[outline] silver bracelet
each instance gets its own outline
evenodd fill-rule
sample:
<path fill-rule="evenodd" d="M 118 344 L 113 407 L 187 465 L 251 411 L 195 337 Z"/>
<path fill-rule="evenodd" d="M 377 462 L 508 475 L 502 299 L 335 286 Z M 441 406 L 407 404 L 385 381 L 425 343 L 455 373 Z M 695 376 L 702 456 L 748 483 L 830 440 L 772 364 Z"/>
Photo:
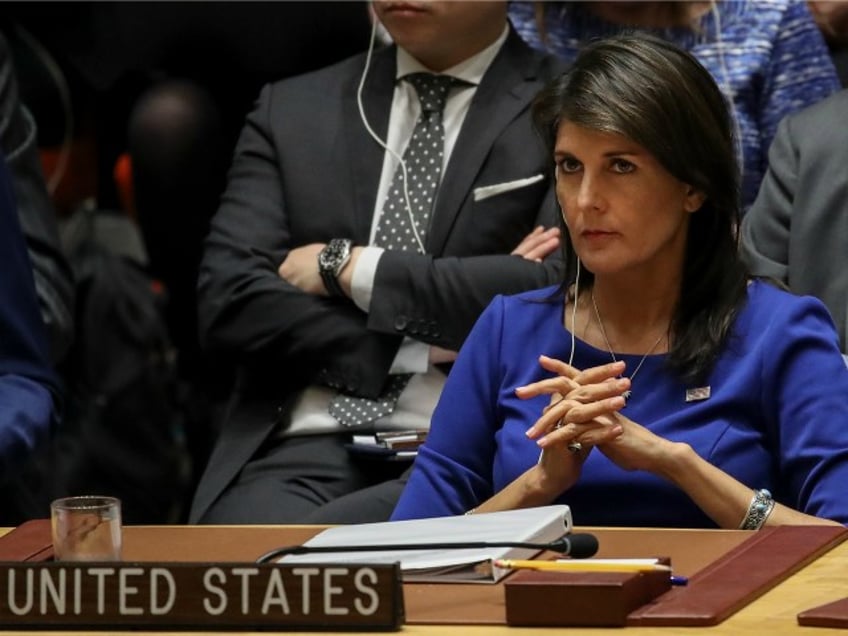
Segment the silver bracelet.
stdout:
<path fill-rule="evenodd" d="M 755 490 L 745 516 L 740 524 L 739 529 L 746 530 L 759 530 L 765 523 L 775 506 L 775 502 L 769 490 L 765 489 Z"/>

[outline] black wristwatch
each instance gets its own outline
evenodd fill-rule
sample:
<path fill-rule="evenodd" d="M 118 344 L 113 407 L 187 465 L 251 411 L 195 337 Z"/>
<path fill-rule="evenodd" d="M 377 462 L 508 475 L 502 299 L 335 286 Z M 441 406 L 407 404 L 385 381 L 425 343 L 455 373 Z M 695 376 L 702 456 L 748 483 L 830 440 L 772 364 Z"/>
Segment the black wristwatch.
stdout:
<path fill-rule="evenodd" d="M 349 239 L 343 239 L 337 238 L 332 240 L 318 253 L 318 261 L 319 271 L 326 289 L 331 296 L 343 296 L 345 295 L 338 281 L 338 276 L 350 258 L 353 241 Z"/>

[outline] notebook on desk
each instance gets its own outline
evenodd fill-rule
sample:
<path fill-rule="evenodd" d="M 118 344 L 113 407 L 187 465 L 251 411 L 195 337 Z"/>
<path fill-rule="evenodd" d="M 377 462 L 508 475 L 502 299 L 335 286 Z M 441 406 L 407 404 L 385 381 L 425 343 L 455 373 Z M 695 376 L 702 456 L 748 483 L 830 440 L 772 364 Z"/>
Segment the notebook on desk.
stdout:
<path fill-rule="evenodd" d="M 282 557 L 279 562 L 286 564 L 309 563 L 400 563 L 404 582 L 452 582 L 495 583 L 509 572 L 493 565 L 493 561 L 500 559 L 523 559 L 531 557 L 540 550 L 511 547 L 496 547 L 465 549 L 432 549 L 432 545 L 472 541 L 487 542 L 519 542 L 546 543 L 560 538 L 571 530 L 571 514 L 568 506 L 558 505 L 492 513 L 344 526 L 327 529 L 305 543 L 305 547 L 372 546 L 394 544 L 422 544 L 422 550 L 347 552 L 338 552 L 291 555 Z"/>

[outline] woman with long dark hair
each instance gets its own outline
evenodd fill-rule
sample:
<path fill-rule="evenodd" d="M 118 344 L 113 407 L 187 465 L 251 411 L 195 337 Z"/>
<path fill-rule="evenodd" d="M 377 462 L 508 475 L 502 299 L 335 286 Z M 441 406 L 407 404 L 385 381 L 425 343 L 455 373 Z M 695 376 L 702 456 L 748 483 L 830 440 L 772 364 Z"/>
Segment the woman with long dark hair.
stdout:
<path fill-rule="evenodd" d="M 739 184 L 731 116 L 716 82 L 694 57 L 666 41 L 649 36 L 618 36 L 589 45 L 570 69 L 538 96 L 534 120 L 551 146 L 565 230 L 566 279 L 561 287 L 496 299 L 483 314 L 462 349 L 433 417 L 431 431 L 393 518 L 399 519 L 567 503 L 577 525 L 762 527 L 767 524 L 848 523 L 848 375 L 828 312 L 817 299 L 796 297 L 762 280 L 751 280 L 738 256 Z"/>

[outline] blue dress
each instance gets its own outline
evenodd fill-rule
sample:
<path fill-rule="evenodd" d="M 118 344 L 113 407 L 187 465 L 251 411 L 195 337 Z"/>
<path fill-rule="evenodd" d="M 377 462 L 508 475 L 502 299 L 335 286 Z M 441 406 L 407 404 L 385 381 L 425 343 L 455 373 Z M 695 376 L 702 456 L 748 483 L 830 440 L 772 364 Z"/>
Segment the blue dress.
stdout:
<path fill-rule="evenodd" d="M 815 103 L 840 89 L 840 83 L 825 43 L 804 2 L 800 0 L 722 0 L 715 3 L 716 10 L 704 15 L 695 29 L 685 28 L 644 29 L 689 51 L 710 71 L 726 95 L 730 95 L 738 125 L 743 168 L 742 201 L 745 210 L 753 203 L 767 166 L 767 152 L 780 121 L 784 116 Z M 571 62 L 583 46 L 592 40 L 633 29 L 614 24 L 597 17 L 581 3 L 549 3 L 545 5 L 545 37 L 543 42 L 538 31 L 532 2 L 512 2 L 509 8 L 510 19 L 519 34 L 534 48 L 549 51 Z"/>
<path fill-rule="evenodd" d="M 10 177 L 4 158 L 0 154 L 0 252 L 3 262 L 0 272 L 0 478 L 13 471 L 16 463 L 24 461 L 37 446 L 47 438 L 54 415 L 54 395 L 58 394 L 57 381 L 50 365 L 46 333 L 38 308 L 31 265 L 18 221 Z"/>
<path fill-rule="evenodd" d="M 735 322 L 729 342 L 706 382 L 711 391 L 709 399 L 686 402 L 687 390 L 700 387 L 686 385 L 664 367 L 665 354 L 648 356 L 632 383 L 632 395 L 622 413 L 661 437 L 689 444 L 702 457 L 752 488 L 769 488 L 779 502 L 807 513 L 848 524 L 848 375 L 829 314 L 818 299 L 794 296 L 761 281 L 748 287 L 748 300 Z M 522 401 L 515 396 L 514 388 L 549 376 L 537 363 L 540 353 L 568 361 L 572 338 L 563 325 L 563 295 L 550 288 L 512 296 L 498 296 L 484 312 L 462 348 L 433 416 L 430 433 L 416 460 L 414 470 L 394 512 L 393 520 L 459 514 L 476 506 L 512 482 L 538 460 L 539 448 L 524 435 L 549 402 L 548 395 Z M 625 472 L 596 450 L 588 456 L 577 484 L 551 503 L 570 504 L 575 524 L 605 526 L 714 527 L 714 523 L 675 485 L 645 471 Z M 574 366 L 584 368 L 611 362 L 610 353 L 576 339 Z M 616 354 L 632 372 L 642 356 Z"/>

